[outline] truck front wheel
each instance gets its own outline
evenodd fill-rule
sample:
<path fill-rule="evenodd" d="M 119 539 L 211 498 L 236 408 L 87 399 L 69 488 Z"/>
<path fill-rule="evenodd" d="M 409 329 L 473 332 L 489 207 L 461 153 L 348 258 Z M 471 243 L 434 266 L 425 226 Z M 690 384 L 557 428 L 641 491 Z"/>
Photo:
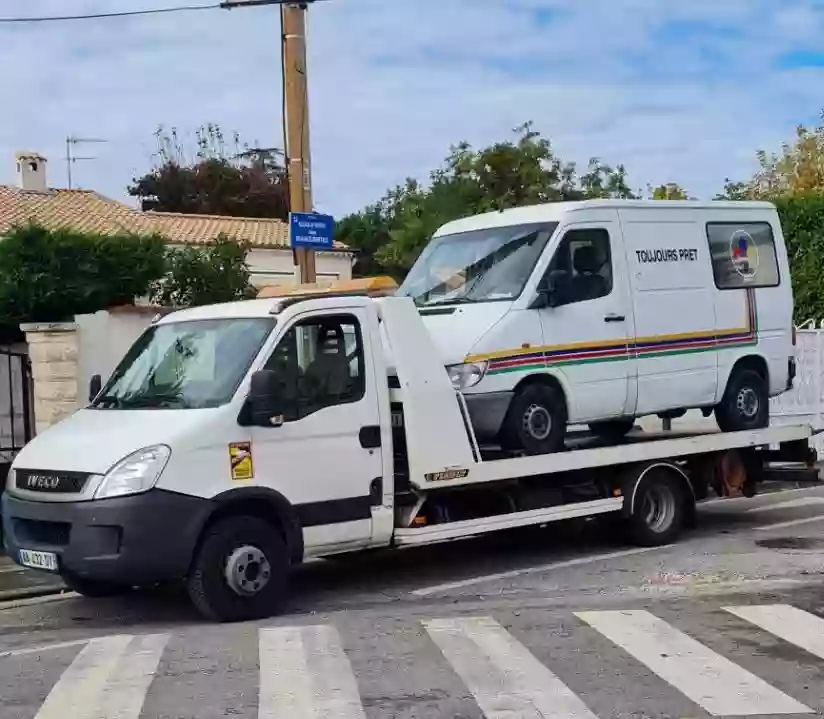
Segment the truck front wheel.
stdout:
<path fill-rule="evenodd" d="M 208 528 L 195 557 L 187 582 L 188 593 L 197 610 L 207 619 L 223 622 L 240 621 L 265 618 L 275 613 L 286 593 L 290 561 L 286 544 L 277 527 L 259 517 L 234 515 L 219 520 Z"/>

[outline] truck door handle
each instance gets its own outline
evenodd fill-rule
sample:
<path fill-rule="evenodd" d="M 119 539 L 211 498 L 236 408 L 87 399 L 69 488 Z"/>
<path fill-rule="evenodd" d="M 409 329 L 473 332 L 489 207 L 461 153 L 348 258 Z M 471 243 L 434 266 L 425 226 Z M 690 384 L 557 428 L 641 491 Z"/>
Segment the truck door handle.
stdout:
<path fill-rule="evenodd" d="M 381 447 L 381 430 L 380 426 L 363 426 L 359 433 L 359 441 L 361 446 L 365 449 L 375 449 Z"/>
<path fill-rule="evenodd" d="M 604 317 L 604 322 L 621 322 L 625 321 L 625 315 L 609 314 Z"/>

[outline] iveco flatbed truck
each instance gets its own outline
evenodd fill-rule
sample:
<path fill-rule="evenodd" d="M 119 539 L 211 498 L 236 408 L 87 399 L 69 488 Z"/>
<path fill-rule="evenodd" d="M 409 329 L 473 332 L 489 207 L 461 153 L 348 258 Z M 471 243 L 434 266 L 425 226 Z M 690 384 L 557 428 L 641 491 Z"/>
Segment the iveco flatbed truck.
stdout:
<path fill-rule="evenodd" d="M 321 293 L 261 299 L 181 310 L 156 319 L 130 350 L 90 404 L 35 438 L 16 457 L 2 502 L 6 549 L 19 564 L 60 574 L 69 586 L 90 597 L 158 583 L 184 582 L 196 607 L 208 618 L 226 622 L 272 615 L 287 591 L 290 569 L 306 559 L 377 548 L 397 549 L 462 539 L 495 531 L 574 518 L 612 515 L 633 541 L 645 545 L 669 543 L 693 520 L 696 503 L 711 492 L 752 494 L 773 451 L 808 453 L 809 426 L 786 426 L 727 433 L 639 435 L 611 445 L 594 437 L 570 440 L 563 452 L 521 457 L 479 445 L 462 393 L 457 392 L 411 298 Z"/>

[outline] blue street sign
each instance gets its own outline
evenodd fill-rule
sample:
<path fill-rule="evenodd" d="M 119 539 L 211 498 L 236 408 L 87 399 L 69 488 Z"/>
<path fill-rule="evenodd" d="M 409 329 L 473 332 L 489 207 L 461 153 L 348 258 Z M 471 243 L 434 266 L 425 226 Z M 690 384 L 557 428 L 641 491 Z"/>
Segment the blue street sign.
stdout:
<path fill-rule="evenodd" d="M 290 246 L 294 248 L 329 249 L 333 248 L 334 220 L 333 216 L 314 213 L 305 213 L 295 212 L 290 214 L 290 225 L 289 232 Z"/>

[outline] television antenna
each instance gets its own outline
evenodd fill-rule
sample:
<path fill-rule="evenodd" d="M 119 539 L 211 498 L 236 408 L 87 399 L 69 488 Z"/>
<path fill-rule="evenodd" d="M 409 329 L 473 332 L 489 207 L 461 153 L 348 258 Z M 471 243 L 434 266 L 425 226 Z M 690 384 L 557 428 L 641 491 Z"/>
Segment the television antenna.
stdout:
<path fill-rule="evenodd" d="M 72 189 L 73 180 L 72 171 L 74 163 L 81 161 L 93 160 L 98 158 L 91 156 L 77 156 L 74 152 L 74 148 L 78 145 L 86 144 L 103 143 L 108 142 L 107 140 L 98 138 L 87 138 L 70 135 L 66 137 L 66 157 L 65 157 L 67 168 L 67 185 L 68 189 Z"/>

